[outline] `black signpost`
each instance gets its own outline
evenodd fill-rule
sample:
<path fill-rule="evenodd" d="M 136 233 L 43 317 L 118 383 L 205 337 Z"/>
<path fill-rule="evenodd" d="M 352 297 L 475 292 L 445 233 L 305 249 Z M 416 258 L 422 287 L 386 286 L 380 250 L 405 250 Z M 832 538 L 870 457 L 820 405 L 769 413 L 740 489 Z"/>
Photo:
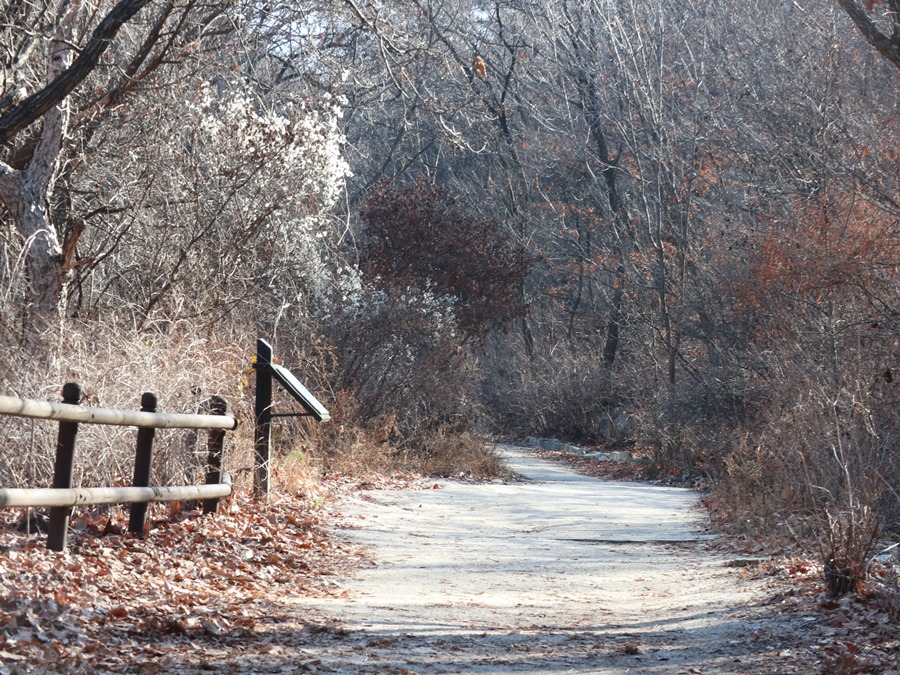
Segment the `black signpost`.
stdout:
<path fill-rule="evenodd" d="M 256 360 L 253 366 L 256 370 L 255 427 L 254 498 L 260 500 L 268 497 L 271 424 L 273 417 L 299 416 L 310 416 L 320 422 L 327 421 L 332 417 L 328 411 L 297 379 L 288 369 L 273 362 L 273 350 L 271 345 L 263 339 L 258 339 Z M 274 413 L 273 408 L 273 380 L 277 381 L 286 392 L 300 404 L 305 412 Z"/>

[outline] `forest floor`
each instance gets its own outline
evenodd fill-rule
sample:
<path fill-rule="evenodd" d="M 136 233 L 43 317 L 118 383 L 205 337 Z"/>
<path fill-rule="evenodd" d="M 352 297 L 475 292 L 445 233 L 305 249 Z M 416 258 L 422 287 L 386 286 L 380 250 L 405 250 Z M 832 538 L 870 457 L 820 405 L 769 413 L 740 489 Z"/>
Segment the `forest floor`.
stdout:
<path fill-rule="evenodd" d="M 833 601 L 822 594 L 814 564 L 800 560 L 758 561 L 759 551 L 707 535 L 696 492 L 665 486 L 596 480 L 522 449 L 506 447 L 499 449 L 521 479 L 502 481 L 389 481 L 357 485 L 333 483 L 323 492 L 267 505 L 234 502 L 214 518 L 182 517 L 173 522 L 157 521 L 142 540 L 122 533 L 117 519 L 75 521 L 68 552 L 55 554 L 7 526 L 0 529 L 0 672 L 183 673 L 564 673 L 895 673 L 897 654 L 896 615 L 878 594 Z"/>

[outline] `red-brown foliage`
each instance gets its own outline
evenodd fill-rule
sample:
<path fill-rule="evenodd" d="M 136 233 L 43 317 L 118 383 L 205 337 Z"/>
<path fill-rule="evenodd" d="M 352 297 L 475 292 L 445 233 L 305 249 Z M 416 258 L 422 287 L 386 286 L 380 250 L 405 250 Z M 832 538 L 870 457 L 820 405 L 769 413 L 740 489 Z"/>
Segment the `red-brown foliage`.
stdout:
<path fill-rule="evenodd" d="M 420 180 L 413 183 L 380 183 L 373 188 L 367 207 L 361 214 L 366 229 L 361 261 L 363 268 L 374 281 L 386 289 L 404 289 L 408 287 L 455 299 L 455 314 L 460 325 L 468 334 L 476 334 L 521 315 L 525 308 L 520 287 L 528 271 L 528 261 L 525 251 L 495 219 L 465 211 L 448 191 Z"/>
<path fill-rule="evenodd" d="M 773 225 L 757 237 L 753 253 L 748 263 L 747 275 L 738 283 L 738 298 L 755 310 L 766 310 L 773 295 L 818 304 L 826 299 L 839 300 L 856 291 L 869 292 L 895 278 L 899 264 L 895 219 L 859 196 L 829 191 L 815 199 L 799 205 L 793 223 Z"/>

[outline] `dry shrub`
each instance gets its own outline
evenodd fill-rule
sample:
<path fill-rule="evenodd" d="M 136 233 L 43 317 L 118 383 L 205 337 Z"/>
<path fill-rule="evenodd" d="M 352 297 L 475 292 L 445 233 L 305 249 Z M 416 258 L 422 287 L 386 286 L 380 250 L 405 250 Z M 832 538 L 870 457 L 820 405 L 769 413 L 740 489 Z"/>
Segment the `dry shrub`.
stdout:
<path fill-rule="evenodd" d="M 312 458 L 310 452 L 296 451 L 285 456 L 273 457 L 270 475 L 270 489 L 278 494 L 289 495 L 304 495 L 312 492 L 319 478 L 319 468 Z"/>
<path fill-rule="evenodd" d="M 365 427 L 344 422 L 321 428 L 315 448 L 309 452 L 306 461 L 316 473 L 326 475 L 341 474 L 364 479 L 376 475 L 385 475 L 397 472 L 411 472 L 431 475 L 454 476 L 461 474 L 477 478 L 488 478 L 506 475 L 505 465 L 486 445 L 483 439 L 475 432 L 440 427 L 430 432 L 421 432 L 414 441 L 407 439 L 401 443 L 396 442 L 401 436 L 391 415 L 370 421 Z"/>
<path fill-rule="evenodd" d="M 655 479 L 668 476 L 679 478 L 687 478 L 696 475 L 696 469 L 694 451 L 694 446 L 689 437 L 676 432 L 677 433 L 667 433 L 664 438 L 655 438 L 651 444 L 652 450 L 648 467 L 648 478 Z"/>
<path fill-rule="evenodd" d="M 411 468 L 429 475 L 455 477 L 462 474 L 481 479 L 498 477 L 510 474 L 504 464 L 485 443 L 483 438 L 468 432 L 456 434 L 443 432 L 438 432 L 426 440 L 420 451 L 410 458 Z"/>
<path fill-rule="evenodd" d="M 63 383 L 76 382 L 82 386 L 82 405 L 118 409 L 139 410 L 141 394 L 149 390 L 157 395 L 159 412 L 196 413 L 211 395 L 223 396 L 241 424 L 238 431 L 226 434 L 224 466 L 230 471 L 250 464 L 247 450 L 252 448 L 252 402 L 248 396 L 248 339 L 226 335 L 197 335 L 188 324 L 171 325 L 151 331 L 138 332 L 120 326 L 89 322 L 70 321 L 59 334 L 45 335 L 37 357 L 33 348 L 8 340 L 0 346 L 0 357 L 6 363 L 17 365 L 0 375 L 0 389 L 4 394 L 42 400 L 59 401 Z M 58 425 L 49 421 L 4 417 L 0 419 L 0 484 L 33 487 L 50 485 Z M 73 480 L 75 486 L 129 485 L 132 479 L 136 430 L 132 428 L 84 424 L 78 429 Z M 155 435 L 152 483 L 159 485 L 193 483 L 202 474 L 206 459 L 206 434 L 183 430 L 160 430 Z"/>
<path fill-rule="evenodd" d="M 730 515 L 733 523 L 750 524 L 756 532 L 768 528 L 787 530 L 804 544 L 819 549 L 829 591 L 836 596 L 854 590 L 864 578 L 871 550 L 881 531 L 896 531 L 898 467 L 896 443 L 898 424 L 896 412 L 884 408 L 869 390 L 844 388 L 834 396 L 826 396 L 821 389 L 804 393 L 793 392 L 792 405 L 785 405 L 768 418 L 757 433 L 745 435 L 743 442 L 726 457 L 716 487 L 716 503 Z"/>
<path fill-rule="evenodd" d="M 702 426 L 691 424 L 694 416 L 684 417 L 667 412 L 661 414 L 642 430 L 648 437 L 652 448 L 651 463 L 648 468 L 650 477 L 667 476 L 677 476 L 686 477 L 695 474 L 697 460 L 696 453 L 707 446 L 700 438 Z"/>
<path fill-rule="evenodd" d="M 716 505 L 715 515 L 719 525 L 731 531 L 756 534 L 786 525 L 784 520 L 799 507 L 794 496 L 804 491 L 798 482 L 795 464 L 788 464 L 790 459 L 781 445 L 774 441 L 757 442 L 753 436 L 745 434 L 732 452 L 724 458 L 716 476 L 717 480 L 713 497 Z"/>
<path fill-rule="evenodd" d="M 623 414 L 611 382 L 609 372 L 599 355 L 589 349 L 573 350 L 563 346 L 537 345 L 533 359 L 529 362 L 522 350 L 520 336 L 510 335 L 496 339 L 484 357 L 482 395 L 497 428 L 504 433 L 562 438 L 585 441 L 607 440 L 626 441 L 632 430 L 629 417 Z"/>
<path fill-rule="evenodd" d="M 641 421 L 639 431 L 653 449 L 651 469 L 661 475 L 671 475 L 704 479 L 715 479 L 722 470 L 735 471 L 737 467 L 728 465 L 726 458 L 733 457 L 732 448 L 744 443 L 742 427 L 752 406 L 753 395 L 748 392 L 737 394 L 733 389 L 735 382 L 713 386 L 684 377 L 676 386 L 666 386 L 661 391 L 651 392 L 640 398 L 648 402 L 636 417 Z M 763 457 L 740 452 L 741 462 L 754 461 L 766 461 Z M 710 380 L 716 383 L 716 376 L 711 373 Z"/>
<path fill-rule="evenodd" d="M 876 541 L 880 531 L 878 519 L 874 511 L 866 504 L 852 503 L 842 509 L 830 504 L 825 507 L 819 529 L 821 553 L 824 565 L 826 587 L 831 596 L 838 597 L 860 589 L 867 573 L 867 565 L 872 548 Z"/>
<path fill-rule="evenodd" d="M 891 470 L 896 449 L 884 445 L 884 429 L 879 429 L 871 412 L 859 398 L 848 395 L 841 401 L 836 401 L 824 410 L 824 418 L 831 412 L 831 443 L 822 443 L 804 456 L 804 467 L 813 508 L 812 519 L 825 569 L 826 584 L 832 596 L 839 596 L 858 589 L 865 577 L 871 551 L 881 531 L 883 523 L 889 526 L 887 501 L 891 496 L 885 488 L 884 480 Z"/>
<path fill-rule="evenodd" d="M 383 434 L 389 431 L 383 428 L 368 428 L 346 423 L 338 423 L 323 430 L 318 449 L 313 452 L 311 460 L 324 475 L 335 474 L 342 474 L 360 477 L 370 476 L 374 474 L 388 474 L 399 468 L 396 449 L 389 443 L 384 440 Z"/>
<path fill-rule="evenodd" d="M 501 222 L 463 208 L 457 196 L 446 189 L 421 178 L 415 182 L 377 183 L 369 190 L 367 204 L 359 216 L 365 225 L 361 239 L 361 266 L 372 283 L 391 295 L 408 295 L 413 288 L 429 292 L 435 296 L 453 299 L 453 315 L 460 330 L 473 337 L 481 335 L 489 328 L 503 325 L 526 311 L 521 289 L 528 272 L 529 261 L 524 248 Z"/>
<path fill-rule="evenodd" d="M 331 369 L 333 385 L 338 392 L 336 399 L 341 405 L 341 418 L 346 424 L 362 428 L 404 448 L 414 447 L 438 428 L 465 428 L 473 418 L 476 395 L 477 368 L 464 335 L 458 331 L 449 300 L 411 291 L 402 297 L 393 297 L 376 291 L 359 294 L 354 305 L 327 319 L 326 326 L 327 334 L 335 347 Z"/>

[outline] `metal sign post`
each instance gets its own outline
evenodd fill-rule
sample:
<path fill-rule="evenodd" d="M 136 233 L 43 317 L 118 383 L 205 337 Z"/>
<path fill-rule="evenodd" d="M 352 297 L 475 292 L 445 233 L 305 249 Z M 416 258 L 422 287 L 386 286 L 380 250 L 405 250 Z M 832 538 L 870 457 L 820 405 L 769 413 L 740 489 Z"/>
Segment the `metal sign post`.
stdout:
<path fill-rule="evenodd" d="M 255 438 L 254 499 L 268 499 L 270 458 L 271 424 L 273 417 L 297 416 L 310 416 L 320 422 L 327 421 L 332 417 L 328 411 L 297 379 L 288 369 L 273 362 L 273 350 L 271 345 L 263 339 L 258 339 L 256 361 L 254 365 L 256 377 L 255 417 L 256 421 Z M 273 379 L 277 381 L 285 391 L 301 405 L 305 412 L 297 413 L 275 413 L 272 406 L 273 388 Z"/>
<path fill-rule="evenodd" d="M 272 378 L 271 371 L 272 347 L 265 340 L 257 339 L 257 354 L 254 366 L 256 374 L 255 417 L 255 440 L 254 485 L 253 490 L 254 498 L 258 500 L 268 497 L 269 487 L 269 469 L 272 405 Z"/>

